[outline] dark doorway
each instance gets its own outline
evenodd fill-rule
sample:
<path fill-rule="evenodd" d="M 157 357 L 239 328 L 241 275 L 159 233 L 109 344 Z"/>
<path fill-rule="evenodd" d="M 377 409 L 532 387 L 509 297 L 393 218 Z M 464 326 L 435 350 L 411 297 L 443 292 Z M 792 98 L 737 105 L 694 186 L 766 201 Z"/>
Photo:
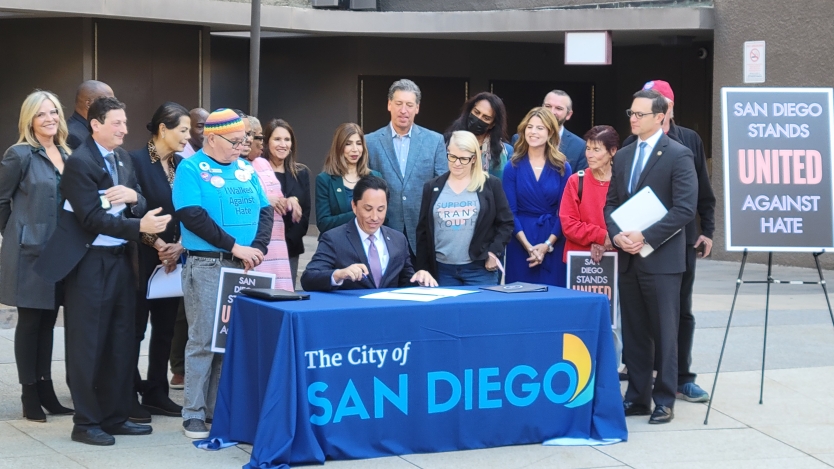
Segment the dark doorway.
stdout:
<path fill-rule="evenodd" d="M 458 115 L 461 107 L 468 97 L 468 78 L 428 77 L 415 77 L 411 78 L 420 88 L 422 96 L 419 113 L 415 120 L 418 125 L 442 133 Z M 387 109 L 387 95 L 389 87 L 396 81 L 404 77 L 398 76 L 359 76 L 359 114 L 358 119 L 363 129 L 366 133 L 372 132 L 390 123 L 390 115 Z"/>
<path fill-rule="evenodd" d="M 491 92 L 502 98 L 506 107 L 508 116 L 508 133 L 510 137 L 516 133 L 518 125 L 530 109 L 541 106 L 545 96 L 550 90 L 559 89 L 564 91 L 572 98 L 574 115 L 565 123 L 565 127 L 575 134 L 581 136 L 594 125 L 594 99 L 595 85 L 591 83 L 576 83 L 533 81 L 505 81 L 497 80 L 490 83 Z"/>
<path fill-rule="evenodd" d="M 199 99 L 199 48 L 200 28 L 158 23 L 101 20 L 97 22 L 98 38 L 98 79 L 111 86 L 116 96 L 126 104 L 129 130 L 123 145 L 124 149 L 133 150 L 146 145 L 150 135 L 145 126 L 150 120 L 157 107 L 167 101 L 174 101 L 190 109 L 197 106 Z"/>

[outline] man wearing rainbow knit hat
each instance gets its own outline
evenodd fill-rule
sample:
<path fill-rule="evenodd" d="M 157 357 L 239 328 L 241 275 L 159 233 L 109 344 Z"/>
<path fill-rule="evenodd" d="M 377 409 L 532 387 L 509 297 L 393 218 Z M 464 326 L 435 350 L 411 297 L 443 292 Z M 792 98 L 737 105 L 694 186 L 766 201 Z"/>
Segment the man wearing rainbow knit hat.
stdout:
<path fill-rule="evenodd" d="M 263 261 L 270 238 L 273 222 L 273 211 L 249 163 L 240 158 L 240 148 L 246 138 L 244 124 L 238 115 L 230 109 L 218 109 L 210 114 L 205 123 L 203 148 L 178 166 L 173 192 L 174 209 L 182 224 L 182 243 L 188 254 L 182 275 L 185 311 L 188 324 L 188 340 L 185 352 L 185 385 L 182 415 L 185 435 L 191 438 L 207 438 L 209 434 L 206 424 L 213 414 L 223 356 L 211 351 L 215 309 L 221 269 L 225 267 L 251 269 Z"/>

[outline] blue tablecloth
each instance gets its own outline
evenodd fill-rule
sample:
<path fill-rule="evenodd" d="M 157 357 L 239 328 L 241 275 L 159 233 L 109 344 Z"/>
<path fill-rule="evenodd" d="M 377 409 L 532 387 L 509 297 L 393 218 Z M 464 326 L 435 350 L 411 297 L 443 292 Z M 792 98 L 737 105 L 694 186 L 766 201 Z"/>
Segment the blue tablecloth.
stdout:
<path fill-rule="evenodd" d="M 309 301 L 267 302 L 239 296 L 234 304 L 223 369 L 210 438 L 251 443 L 253 447 L 249 468 L 283 467 L 287 464 L 321 463 L 328 459 L 368 458 L 413 453 L 434 452 L 535 443 L 558 437 L 626 440 L 627 436 L 606 297 L 600 295 L 550 287 L 549 292 L 510 294 L 486 291 L 423 303 L 358 298 L 368 291 L 312 293 Z"/>

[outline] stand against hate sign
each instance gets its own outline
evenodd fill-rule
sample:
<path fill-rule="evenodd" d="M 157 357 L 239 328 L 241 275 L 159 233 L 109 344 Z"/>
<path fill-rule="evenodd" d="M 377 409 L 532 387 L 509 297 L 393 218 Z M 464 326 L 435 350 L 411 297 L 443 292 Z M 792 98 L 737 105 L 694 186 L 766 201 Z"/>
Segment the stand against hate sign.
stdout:
<path fill-rule="evenodd" d="M 804 88 L 723 88 L 722 92 L 725 208 L 727 251 L 804 252 L 817 252 L 834 249 L 834 196 L 832 154 L 832 90 Z"/>
<path fill-rule="evenodd" d="M 275 274 L 251 270 L 247 273 L 243 269 L 227 268 L 222 268 L 220 277 L 213 330 L 211 350 L 216 353 L 225 353 L 226 342 L 228 335 L 228 329 L 231 318 L 232 306 L 237 295 L 243 290 L 251 288 L 272 288 L 275 278 Z"/>
<path fill-rule="evenodd" d="M 617 293 L 618 277 L 618 257 L 616 252 L 606 252 L 599 263 L 595 263 L 591 257 L 591 253 L 587 251 L 569 251 L 567 257 L 567 288 L 576 290 L 603 294 L 608 298 L 609 304 L 612 329 L 616 329 L 618 321 L 618 297 Z"/>
<path fill-rule="evenodd" d="M 808 284 L 822 286 L 833 325 L 834 317 L 818 256 L 834 248 L 834 151 L 832 114 L 834 91 L 830 88 L 723 88 L 721 92 L 726 236 L 726 250 L 731 251 L 744 251 L 711 394 L 713 398 L 739 289 L 743 283 L 766 284 L 765 316 L 759 404 L 763 403 L 763 391 L 770 293 L 771 284 Z M 812 252 L 820 281 L 794 281 L 773 279 L 772 274 L 772 252 Z M 749 250 L 768 252 L 767 278 L 763 280 L 745 281 L 743 275 Z M 712 400 L 703 423 L 707 424 Z"/>

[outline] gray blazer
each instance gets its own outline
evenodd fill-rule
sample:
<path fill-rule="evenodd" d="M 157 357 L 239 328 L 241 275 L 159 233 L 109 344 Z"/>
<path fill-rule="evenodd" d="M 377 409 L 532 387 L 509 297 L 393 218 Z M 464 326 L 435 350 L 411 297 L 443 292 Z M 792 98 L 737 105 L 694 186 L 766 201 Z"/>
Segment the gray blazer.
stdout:
<path fill-rule="evenodd" d="M 43 309 L 55 309 L 55 284 L 42 279 L 33 269 L 43 247 L 56 228 L 60 201 L 56 200 L 58 182 L 54 166 L 43 149 L 24 144 L 17 144 L 8 149 L 0 162 L 0 231 L 3 237 L 3 242 L 0 248 L 0 303 L 21 307 Z M 66 160 L 67 156 L 60 148 L 62 158 Z"/>
<path fill-rule="evenodd" d="M 405 175 L 401 174 L 398 160 L 393 145 L 392 128 L 390 124 L 366 136 L 366 140 L 370 159 L 369 165 L 372 170 L 378 171 L 387 182 L 390 192 L 387 215 L 388 224 L 392 229 L 405 233 L 412 252 L 416 254 L 417 242 L 416 232 L 421 204 L 423 185 L 436 177 L 448 172 L 447 153 L 443 135 L 414 124 L 412 128 Z"/>

